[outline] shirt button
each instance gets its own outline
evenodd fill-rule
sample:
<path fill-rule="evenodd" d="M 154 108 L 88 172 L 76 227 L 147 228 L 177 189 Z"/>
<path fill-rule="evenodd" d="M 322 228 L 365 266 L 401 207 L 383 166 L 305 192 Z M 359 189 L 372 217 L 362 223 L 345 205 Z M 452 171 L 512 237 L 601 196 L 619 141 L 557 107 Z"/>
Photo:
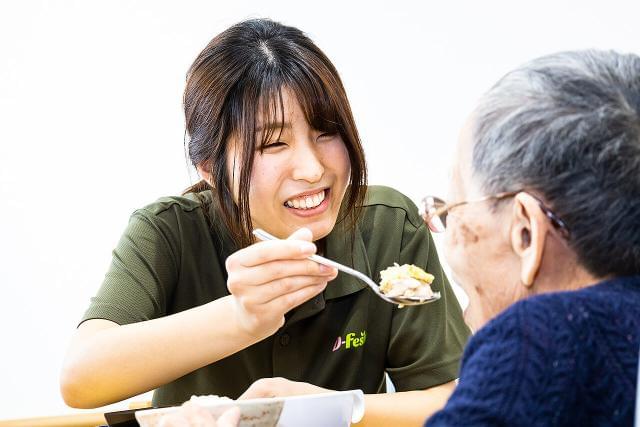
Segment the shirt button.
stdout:
<path fill-rule="evenodd" d="M 286 333 L 285 333 L 280 336 L 280 342 L 281 346 L 287 346 L 290 342 L 290 335 Z"/>

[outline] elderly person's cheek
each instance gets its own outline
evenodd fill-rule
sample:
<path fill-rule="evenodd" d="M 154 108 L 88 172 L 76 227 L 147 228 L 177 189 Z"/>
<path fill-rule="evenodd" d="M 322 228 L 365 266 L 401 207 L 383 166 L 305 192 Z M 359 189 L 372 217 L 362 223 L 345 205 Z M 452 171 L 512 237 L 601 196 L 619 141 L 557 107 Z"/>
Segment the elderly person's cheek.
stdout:
<path fill-rule="evenodd" d="M 469 303 L 464 312 L 465 321 L 473 330 L 477 330 L 485 321 L 485 302 L 483 298 L 484 294 L 482 284 L 488 273 L 483 270 L 489 265 L 482 255 L 486 255 L 486 247 L 483 252 L 479 231 L 457 218 L 452 218 L 446 230 L 444 242 L 444 251 L 445 257 L 452 271 L 452 279 L 463 288 L 469 299 Z"/>
<path fill-rule="evenodd" d="M 474 286 L 476 272 L 478 267 L 478 248 L 479 236 L 472 228 L 463 221 L 450 215 L 449 223 L 444 238 L 444 248 L 445 258 L 452 270 L 453 276 L 457 283 L 465 288 L 465 291 Z"/>

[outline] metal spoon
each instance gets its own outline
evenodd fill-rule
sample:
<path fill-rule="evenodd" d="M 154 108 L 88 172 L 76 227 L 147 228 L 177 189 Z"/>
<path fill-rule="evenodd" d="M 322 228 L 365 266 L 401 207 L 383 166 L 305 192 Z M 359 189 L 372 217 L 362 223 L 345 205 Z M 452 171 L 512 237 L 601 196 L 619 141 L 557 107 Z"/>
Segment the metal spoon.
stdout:
<path fill-rule="evenodd" d="M 353 276 L 363 281 L 381 298 L 389 303 L 402 305 L 404 306 L 425 304 L 439 300 L 441 296 L 439 292 L 434 292 L 432 297 L 428 298 L 421 298 L 416 296 L 412 297 L 390 297 L 381 292 L 379 286 L 363 273 L 329 259 L 314 254 L 308 257 L 308 259 L 327 266 L 335 268 L 338 270 Z M 278 238 L 261 229 L 254 229 L 253 234 L 262 241 L 271 240 L 279 240 Z"/>

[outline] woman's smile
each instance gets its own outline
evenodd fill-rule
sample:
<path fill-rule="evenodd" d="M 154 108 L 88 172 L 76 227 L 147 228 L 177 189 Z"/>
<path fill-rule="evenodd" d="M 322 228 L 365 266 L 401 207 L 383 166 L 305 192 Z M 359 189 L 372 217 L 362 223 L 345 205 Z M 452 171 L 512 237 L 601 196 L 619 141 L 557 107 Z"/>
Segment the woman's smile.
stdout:
<path fill-rule="evenodd" d="M 279 130 L 255 157 L 253 163 L 249 196 L 252 225 L 255 228 L 262 228 L 280 238 L 286 238 L 302 226 L 312 231 L 314 240 L 320 239 L 328 235 L 334 228 L 349 181 L 351 168 L 348 151 L 339 133 L 329 133 L 313 128 L 307 120 L 295 94 L 285 87 L 282 93 L 282 119 L 278 122 Z M 240 176 L 239 166 L 241 162 L 234 161 L 238 141 L 234 141 L 228 154 L 228 166 L 234 165 L 237 170 L 230 170 L 228 176 L 233 177 Z M 239 192 L 239 181 L 230 182 L 237 200 Z M 269 119 L 265 117 L 260 127 L 269 128 Z"/>
<path fill-rule="evenodd" d="M 326 188 L 319 190 L 314 190 L 299 194 L 287 200 L 284 204 L 284 206 L 289 213 L 301 217 L 310 217 L 324 213 L 330 205 L 330 188 Z"/>

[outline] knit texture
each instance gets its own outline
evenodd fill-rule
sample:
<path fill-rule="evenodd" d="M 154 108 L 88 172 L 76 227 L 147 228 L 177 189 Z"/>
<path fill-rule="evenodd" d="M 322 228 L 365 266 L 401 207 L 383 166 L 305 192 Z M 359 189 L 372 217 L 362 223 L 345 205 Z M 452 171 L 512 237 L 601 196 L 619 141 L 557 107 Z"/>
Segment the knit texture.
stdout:
<path fill-rule="evenodd" d="M 609 280 L 581 290 L 540 295 L 516 303 L 481 329 L 468 343 L 462 361 L 459 385 L 444 408 L 427 421 L 426 426 L 613 426 L 633 424 L 640 341 L 640 276 Z"/>

